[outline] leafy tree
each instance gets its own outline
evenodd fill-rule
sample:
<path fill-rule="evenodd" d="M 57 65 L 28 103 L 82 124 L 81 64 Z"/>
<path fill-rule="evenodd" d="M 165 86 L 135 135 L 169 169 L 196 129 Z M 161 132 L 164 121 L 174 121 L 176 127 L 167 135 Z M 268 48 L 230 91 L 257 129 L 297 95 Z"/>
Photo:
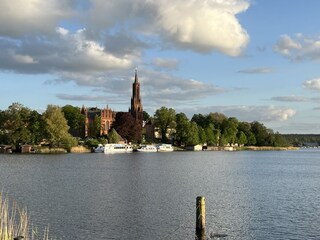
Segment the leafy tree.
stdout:
<path fill-rule="evenodd" d="M 116 115 L 115 120 L 112 125 L 112 129 L 113 127 L 119 135 L 124 138 L 128 141 L 133 142 L 140 142 L 142 139 L 142 128 L 138 121 L 129 113 L 127 112 L 118 112 Z"/>
<path fill-rule="evenodd" d="M 74 144 L 75 146 L 75 142 L 72 136 L 68 133 L 69 127 L 61 109 L 57 106 L 52 105 L 48 105 L 46 110 L 43 115 L 44 120 L 46 124 L 46 132 L 47 140 L 48 140 L 51 147 L 64 147 L 70 149 Z"/>
<path fill-rule="evenodd" d="M 36 110 L 32 111 L 29 117 L 29 123 L 28 128 L 31 134 L 31 142 L 29 143 L 35 144 L 39 144 L 45 137 L 45 135 L 43 129 L 45 129 L 45 123 L 43 119 L 41 113 L 40 115 Z"/>
<path fill-rule="evenodd" d="M 190 127 L 189 121 L 187 117 L 184 113 L 178 113 L 180 114 L 176 114 L 176 139 L 179 145 L 185 144 L 187 140 L 187 136 L 189 131 L 189 125 Z"/>
<path fill-rule="evenodd" d="M 216 113 L 210 113 L 207 115 L 208 123 L 208 124 L 212 123 L 216 129 L 221 129 L 221 126 L 224 120 L 228 119 L 227 118 L 224 114 L 215 112 Z"/>
<path fill-rule="evenodd" d="M 243 145 L 247 144 L 248 141 L 246 136 L 244 132 L 243 131 L 239 131 L 241 132 L 238 132 L 237 136 L 238 142 L 239 145 Z"/>
<path fill-rule="evenodd" d="M 260 123 L 256 121 L 252 123 L 251 126 L 252 131 L 256 139 L 256 145 L 259 146 L 266 146 L 270 145 L 270 142 L 268 141 L 269 135 L 268 129 L 261 123 Z"/>
<path fill-rule="evenodd" d="M 203 128 L 209 127 L 208 126 L 210 123 L 208 116 L 207 116 L 200 114 L 194 114 L 191 120 L 192 121 L 194 122 L 199 126 Z"/>
<path fill-rule="evenodd" d="M 108 142 L 111 143 L 118 143 L 120 140 L 120 136 L 113 127 L 110 132 L 108 134 Z"/>
<path fill-rule="evenodd" d="M 176 114 L 174 109 L 170 108 L 169 109 L 164 106 L 157 110 L 156 111 L 154 116 L 155 122 L 155 126 L 160 128 L 162 138 L 161 141 L 163 142 L 167 142 L 167 137 L 166 135 L 169 128 L 175 128 L 176 124 Z"/>
<path fill-rule="evenodd" d="M 205 128 L 205 131 L 207 140 L 207 144 L 210 146 L 217 145 L 218 143 L 219 135 L 221 135 L 216 132 L 219 132 L 220 134 L 220 131 L 215 129 L 213 124 L 211 124 L 213 123 L 209 124 L 207 128 Z"/>
<path fill-rule="evenodd" d="M 198 133 L 199 139 L 199 143 L 203 144 L 207 143 L 207 139 L 206 132 L 203 128 L 198 126 Z"/>
<path fill-rule="evenodd" d="M 70 128 L 69 131 L 73 136 L 78 137 L 84 137 L 85 121 L 85 115 L 81 114 L 81 111 L 79 107 L 75 107 L 70 105 L 66 105 L 62 107 L 62 112 L 63 112 L 66 119 Z"/>
<path fill-rule="evenodd" d="M 1 119 L 2 123 L 1 132 L 2 138 L 5 142 L 3 143 L 9 144 L 16 147 L 20 144 L 31 143 L 31 133 L 29 129 L 30 123 L 29 119 L 31 114 L 31 110 L 25 107 L 19 103 L 14 103 L 8 107 L 8 109 L 1 113 Z"/>
<path fill-rule="evenodd" d="M 187 134 L 187 138 L 186 143 L 188 145 L 194 145 L 199 144 L 199 138 L 198 127 L 196 123 L 194 122 L 189 122 L 189 130 Z"/>
<path fill-rule="evenodd" d="M 232 144 L 236 143 L 237 139 L 238 125 L 239 123 L 237 119 L 233 117 L 230 117 L 230 118 L 223 120 L 222 125 L 222 133 L 225 139 L 228 143 Z"/>
<path fill-rule="evenodd" d="M 252 146 L 256 145 L 257 141 L 256 143 L 256 138 L 254 134 L 251 132 L 250 131 L 247 137 L 247 145 Z"/>

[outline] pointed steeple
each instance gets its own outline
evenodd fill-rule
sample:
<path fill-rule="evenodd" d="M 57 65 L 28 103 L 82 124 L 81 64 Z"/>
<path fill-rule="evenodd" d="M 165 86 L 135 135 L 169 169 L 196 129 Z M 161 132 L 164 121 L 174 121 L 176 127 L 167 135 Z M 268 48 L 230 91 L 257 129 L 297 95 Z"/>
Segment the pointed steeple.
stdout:
<path fill-rule="evenodd" d="M 135 81 L 133 82 L 138 83 L 139 82 L 138 78 L 137 69 L 136 67 L 135 72 Z"/>

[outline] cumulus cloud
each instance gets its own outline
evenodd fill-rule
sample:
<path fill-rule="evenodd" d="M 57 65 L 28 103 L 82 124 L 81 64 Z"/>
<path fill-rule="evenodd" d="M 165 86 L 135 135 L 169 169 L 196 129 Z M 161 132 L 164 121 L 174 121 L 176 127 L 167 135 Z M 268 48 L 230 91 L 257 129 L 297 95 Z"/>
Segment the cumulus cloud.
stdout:
<path fill-rule="evenodd" d="M 156 35 L 176 47 L 191 49 L 198 52 L 205 52 L 218 51 L 231 56 L 238 56 L 249 42 L 249 36 L 236 17 L 236 15 L 247 10 L 250 4 L 248 0 L 225 0 L 199 1 L 193 0 L 189 1 L 177 0 L 138 0 L 134 1 L 126 0 L 112 1 L 96 0 L 92 0 L 92 7 L 88 15 L 89 26 L 97 31 L 106 27 L 112 27 L 116 25 L 120 25 L 127 30 L 131 28 L 147 36 Z"/>
<path fill-rule="evenodd" d="M 79 30 L 75 33 L 71 33 L 67 30 L 63 28 L 57 28 L 54 36 L 50 40 L 52 41 L 44 41 L 35 36 L 36 37 L 29 37 L 27 41 L 19 41 L 19 45 L 14 41 L 0 38 L 0 46 L 3 50 L 2 54 L 0 57 L 0 69 L 9 70 L 26 73 L 49 73 L 70 72 L 84 72 L 89 73 L 106 71 L 118 69 L 126 69 L 132 67 L 134 61 L 136 57 L 135 55 L 125 54 L 120 57 L 109 52 L 98 42 L 86 38 L 85 29 Z"/>
<path fill-rule="evenodd" d="M 2 0 L 0 3 L 0 35 L 4 36 L 15 37 L 32 34 L 39 33 L 50 33 L 54 32 L 57 25 L 60 20 L 68 18 L 74 15 L 73 11 L 74 1 L 70 0 L 45 0 L 47 1 L 39 0 L 13 0 L 15 1 L 7 0 Z"/>
<path fill-rule="evenodd" d="M 263 67 L 261 68 L 253 68 L 240 70 L 239 73 L 252 74 L 260 74 L 271 73 L 272 71 L 272 69 L 271 68 Z"/>
<path fill-rule="evenodd" d="M 308 80 L 303 83 L 303 87 L 307 89 L 313 90 L 320 91 L 320 78 L 318 78 L 314 79 Z"/>
<path fill-rule="evenodd" d="M 320 60 L 320 37 L 309 37 L 305 36 L 302 34 L 297 34 L 294 38 L 287 35 L 282 35 L 277 43 L 273 46 L 274 51 L 279 53 L 293 61 L 312 60 Z"/>

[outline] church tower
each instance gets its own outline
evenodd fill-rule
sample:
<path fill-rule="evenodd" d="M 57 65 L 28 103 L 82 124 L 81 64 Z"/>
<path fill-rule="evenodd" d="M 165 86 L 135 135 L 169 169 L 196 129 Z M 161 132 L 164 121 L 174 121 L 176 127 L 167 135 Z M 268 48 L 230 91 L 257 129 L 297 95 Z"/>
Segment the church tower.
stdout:
<path fill-rule="evenodd" d="M 132 92 L 131 105 L 130 112 L 135 119 L 142 125 L 143 123 L 143 110 L 140 92 L 140 83 L 138 79 L 137 72 L 137 70 L 135 70 L 135 77 L 134 82 L 132 85 Z"/>

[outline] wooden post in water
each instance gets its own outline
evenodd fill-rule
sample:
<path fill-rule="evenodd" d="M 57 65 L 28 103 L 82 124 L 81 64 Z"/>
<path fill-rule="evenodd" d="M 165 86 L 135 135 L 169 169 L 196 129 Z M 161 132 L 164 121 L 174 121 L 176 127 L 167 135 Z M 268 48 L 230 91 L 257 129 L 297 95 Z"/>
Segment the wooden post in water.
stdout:
<path fill-rule="evenodd" d="M 205 231 L 205 197 L 203 196 L 198 196 L 196 199 L 196 234 L 199 235 L 204 235 Z"/>

